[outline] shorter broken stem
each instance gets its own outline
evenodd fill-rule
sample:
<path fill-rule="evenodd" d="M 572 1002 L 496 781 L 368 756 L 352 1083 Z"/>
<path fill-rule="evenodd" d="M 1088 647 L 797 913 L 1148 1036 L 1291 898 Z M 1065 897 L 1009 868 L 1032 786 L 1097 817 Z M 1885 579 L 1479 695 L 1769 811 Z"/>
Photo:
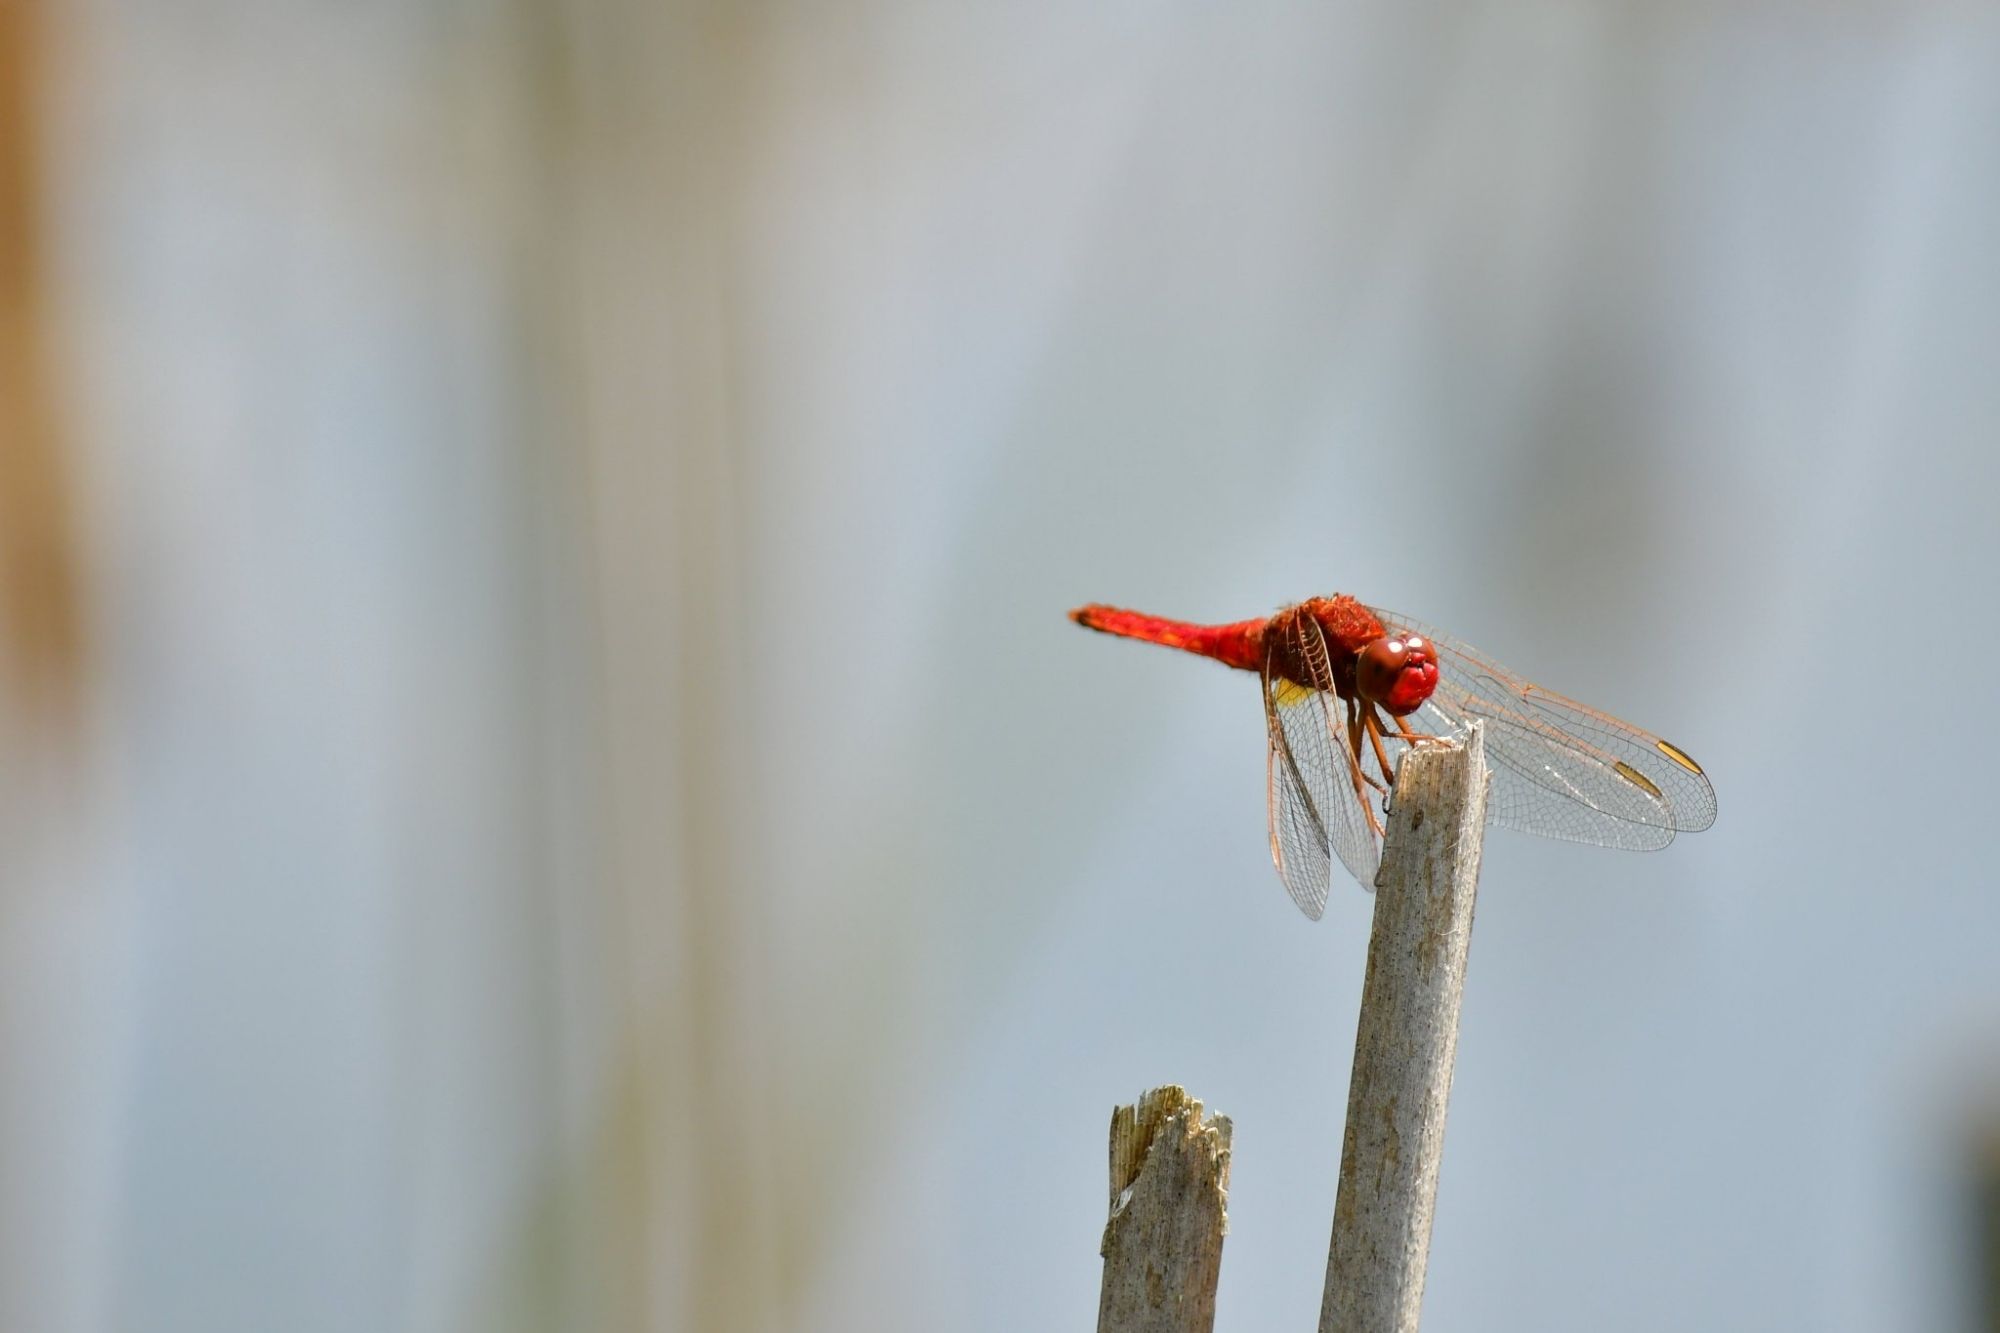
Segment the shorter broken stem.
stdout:
<path fill-rule="evenodd" d="M 1224 1232 L 1232 1124 L 1219 1113 L 1204 1118 L 1202 1104 L 1179 1086 L 1169 1085 L 1147 1091 L 1136 1104 L 1118 1107 L 1113 1113 L 1110 1137 L 1110 1213 L 1100 1249 L 1105 1260 L 1098 1333 L 1211 1333 Z"/>

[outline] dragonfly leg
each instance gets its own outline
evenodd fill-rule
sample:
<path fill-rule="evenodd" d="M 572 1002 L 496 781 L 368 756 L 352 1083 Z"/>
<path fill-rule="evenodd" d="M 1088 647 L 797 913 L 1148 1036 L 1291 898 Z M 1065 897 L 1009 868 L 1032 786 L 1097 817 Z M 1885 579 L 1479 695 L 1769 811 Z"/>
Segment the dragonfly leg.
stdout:
<path fill-rule="evenodd" d="M 1384 796 L 1388 794 L 1388 786 L 1371 775 L 1366 770 L 1360 733 L 1358 729 L 1357 704 L 1350 699 L 1346 704 L 1348 715 L 1347 751 L 1352 772 L 1358 774 L 1360 781 Z"/>
<path fill-rule="evenodd" d="M 1398 729 L 1399 738 L 1413 745 L 1421 743 L 1434 743 L 1445 739 L 1438 736 L 1416 732 L 1411 729 L 1405 717 L 1391 715 Z"/>
<path fill-rule="evenodd" d="M 1356 794 L 1375 836 L 1379 838 L 1384 837 L 1384 829 L 1376 813 L 1375 805 L 1363 788 L 1364 783 L 1386 794 L 1386 790 L 1365 772 L 1362 761 L 1362 715 L 1354 700 L 1350 698 L 1347 702 L 1350 766 Z"/>
<path fill-rule="evenodd" d="M 1382 726 L 1372 703 L 1363 706 L 1363 722 L 1383 778 L 1384 783 L 1393 783 L 1393 773 L 1382 738 Z"/>
<path fill-rule="evenodd" d="M 1364 778 L 1371 786 L 1375 785 L 1372 779 L 1366 779 L 1357 766 L 1355 770 L 1355 790 L 1366 817 L 1375 837 L 1379 839 L 1385 836 L 1385 829 L 1376 811 L 1375 804 L 1363 790 L 1362 783 Z"/>

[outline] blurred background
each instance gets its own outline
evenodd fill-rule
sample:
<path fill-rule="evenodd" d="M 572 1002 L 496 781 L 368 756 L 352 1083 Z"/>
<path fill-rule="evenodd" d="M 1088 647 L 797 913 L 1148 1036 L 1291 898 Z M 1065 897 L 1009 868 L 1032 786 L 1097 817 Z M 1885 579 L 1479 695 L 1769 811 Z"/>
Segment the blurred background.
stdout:
<path fill-rule="evenodd" d="M 1260 704 L 1250 677 L 1076 630 L 1062 613 L 1091 599 L 1213 620 L 1344 590 L 1447 627 L 1533 677 L 1662 732 L 1704 760 L 1722 801 L 1715 829 L 1647 857 L 1496 835 L 1489 839 L 1425 1314 L 1432 1329 L 2000 1328 L 2000 888 L 1989 856 L 2000 533 L 2000 17 L 1980 6 L 897 3 L 0 0 L 0 1326 L 10 1330 L 908 1330 L 1088 1327 L 1095 1309 L 1109 1111 L 1154 1083 L 1181 1081 L 1238 1125 L 1219 1329 L 1310 1329 L 1320 1293 L 1371 900 L 1351 891 L 1306 923 L 1267 863 Z"/>

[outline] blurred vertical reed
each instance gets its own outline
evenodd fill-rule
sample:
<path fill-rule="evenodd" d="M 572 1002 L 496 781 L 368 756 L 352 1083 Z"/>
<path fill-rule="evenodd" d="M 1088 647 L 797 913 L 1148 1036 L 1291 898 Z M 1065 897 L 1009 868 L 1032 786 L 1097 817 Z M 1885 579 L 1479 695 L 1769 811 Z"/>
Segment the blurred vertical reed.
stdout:
<path fill-rule="evenodd" d="M 4 626 L 8 686 L 22 715 L 64 728 L 73 717 L 84 661 L 84 623 L 71 492 L 59 428 L 51 351 L 41 154 L 48 61 L 35 0 L 0 0 L 0 625 Z"/>

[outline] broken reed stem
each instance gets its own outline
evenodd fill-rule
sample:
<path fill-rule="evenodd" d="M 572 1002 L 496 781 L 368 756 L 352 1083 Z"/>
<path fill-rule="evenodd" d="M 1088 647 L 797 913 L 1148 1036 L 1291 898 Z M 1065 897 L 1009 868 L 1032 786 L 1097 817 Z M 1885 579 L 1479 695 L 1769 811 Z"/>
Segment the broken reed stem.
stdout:
<path fill-rule="evenodd" d="M 1404 757 L 1398 774 L 1377 891 L 1351 1081 L 1338 1189 L 1319 1333 L 1414 1333 L 1418 1326 L 1483 836 L 1488 779 L 1482 725 L 1475 724 L 1462 745 L 1419 746 Z"/>
<path fill-rule="evenodd" d="M 1179 1086 L 1170 1085 L 1147 1091 L 1136 1104 L 1115 1109 L 1110 1132 L 1110 1212 L 1103 1238 L 1104 1269 L 1098 1333 L 1211 1333 L 1226 1214 L 1232 1125 L 1219 1113 L 1204 1118 L 1202 1104 Z"/>

